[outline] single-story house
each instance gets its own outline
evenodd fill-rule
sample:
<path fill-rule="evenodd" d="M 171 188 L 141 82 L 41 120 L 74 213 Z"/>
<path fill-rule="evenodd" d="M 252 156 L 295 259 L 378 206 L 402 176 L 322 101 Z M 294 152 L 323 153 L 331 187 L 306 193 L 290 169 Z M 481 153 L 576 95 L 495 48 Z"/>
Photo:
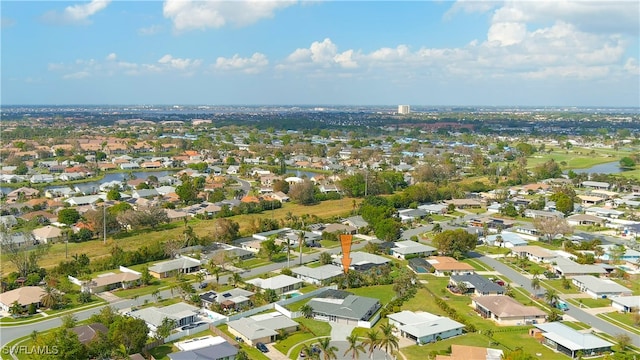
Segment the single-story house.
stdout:
<path fill-rule="evenodd" d="M 442 204 L 422 204 L 424 205 L 419 205 L 418 208 L 425 211 L 429 214 L 446 214 L 447 212 L 447 206 Z"/>
<path fill-rule="evenodd" d="M 533 325 L 542 332 L 541 335 L 543 339 L 542 343 L 550 348 L 566 355 L 572 358 L 577 358 L 580 352 L 586 356 L 594 356 L 612 352 L 611 347 L 615 345 L 590 333 L 583 333 L 559 322 L 550 322 L 542 324 Z"/>
<path fill-rule="evenodd" d="M 282 330 L 286 333 L 291 333 L 298 329 L 299 324 L 287 317 L 277 312 L 270 313 L 241 318 L 227 323 L 229 332 L 233 335 L 239 337 L 246 343 L 252 346 L 259 342 L 267 344 L 275 341 L 279 331 Z"/>
<path fill-rule="evenodd" d="M 100 275 L 88 282 L 85 286 L 88 291 L 94 294 L 121 288 L 123 290 L 136 285 L 140 282 L 141 274 L 133 270 L 129 270 L 118 273 L 111 273 Z"/>
<path fill-rule="evenodd" d="M 198 348 L 176 352 L 167 354 L 170 360 L 234 360 L 238 352 L 238 348 L 237 348 L 226 341 L 223 342 Z"/>
<path fill-rule="evenodd" d="M 437 250 L 436 248 L 413 241 L 409 240 L 405 241 L 396 242 L 394 247 L 390 249 L 390 254 L 395 257 L 401 259 L 406 259 L 412 257 L 421 257 L 433 255 Z"/>
<path fill-rule="evenodd" d="M 245 306 L 249 306 L 251 302 L 250 297 L 256 293 L 240 288 L 234 288 L 229 290 L 217 293 L 214 291 L 209 291 L 200 295 L 200 298 L 203 308 L 211 309 L 212 304 L 219 304 L 226 309 L 239 309 Z"/>
<path fill-rule="evenodd" d="M 516 255 L 527 259 L 534 262 L 539 263 L 541 262 L 548 263 L 559 256 L 558 255 L 546 249 L 539 246 L 517 246 L 511 248 L 511 252 Z"/>
<path fill-rule="evenodd" d="M 624 253 L 621 254 L 619 261 L 628 263 L 632 265 L 632 266 L 638 264 L 640 260 L 640 251 L 628 248 L 625 248 Z M 610 244 L 605 245 L 600 245 L 600 247 L 606 252 L 601 256 L 597 258 L 605 262 L 612 262 L 612 255 L 616 248 L 616 245 Z"/>
<path fill-rule="evenodd" d="M 448 355 L 436 355 L 435 360 L 500 360 L 504 358 L 504 354 L 502 350 L 498 349 L 463 345 L 451 344 L 451 353 Z"/>
<path fill-rule="evenodd" d="M 358 215 L 346 218 L 342 221 L 342 224 L 350 226 L 355 228 L 359 230 L 369 225 L 368 222 L 363 219 L 362 216 Z"/>
<path fill-rule="evenodd" d="M 632 295 L 632 291 L 629 289 L 609 279 L 603 279 L 590 275 L 580 275 L 572 277 L 572 283 L 577 286 L 580 291 L 588 294 L 593 298 L 604 298 L 618 296 L 628 296 Z"/>
<path fill-rule="evenodd" d="M 32 234 L 19 232 L 15 233 L 10 233 L 0 232 L 0 243 L 5 245 L 9 245 L 19 247 L 26 247 L 31 246 L 38 243 L 35 239 Z"/>
<path fill-rule="evenodd" d="M 609 189 L 611 185 L 609 183 L 605 182 L 592 181 L 588 180 L 590 181 L 584 181 L 580 184 L 584 187 L 596 189 L 600 189 L 605 190 Z"/>
<path fill-rule="evenodd" d="M 554 260 L 555 265 L 553 265 L 554 270 L 558 276 L 562 276 L 569 277 L 582 275 L 597 274 L 604 274 L 608 272 L 601 266 L 590 264 L 579 264 L 569 259 L 563 257 L 559 257 Z"/>
<path fill-rule="evenodd" d="M 433 256 L 426 260 L 428 266 L 434 269 L 434 275 L 439 276 L 459 275 L 474 274 L 475 270 L 472 265 L 462 262 L 460 262 L 455 259 L 451 257 L 441 256 Z"/>
<path fill-rule="evenodd" d="M 400 332 L 401 336 L 413 340 L 419 345 L 425 344 L 453 337 L 462 334 L 465 325 L 446 317 L 439 316 L 426 312 L 415 312 L 406 310 L 401 312 L 387 315 L 390 324 L 395 326 Z"/>
<path fill-rule="evenodd" d="M 483 318 L 487 318 L 493 320 L 501 325 L 521 325 L 539 323 L 545 323 L 547 313 L 536 307 L 532 306 L 526 306 L 520 303 L 516 300 L 508 296 L 503 296 L 482 296 L 476 297 L 471 301 L 474 308 Z"/>
<path fill-rule="evenodd" d="M 461 209 L 470 208 L 480 208 L 483 206 L 484 202 L 480 200 L 476 199 L 452 199 L 450 200 L 445 200 L 444 203 L 448 205 L 452 204 L 457 208 Z"/>
<path fill-rule="evenodd" d="M 524 217 L 536 219 L 541 218 L 564 218 L 564 214 L 562 212 L 556 211 L 535 210 L 533 209 L 526 209 L 524 213 Z"/>
<path fill-rule="evenodd" d="M 313 310 L 313 317 L 318 320 L 354 325 L 358 325 L 359 321 L 369 321 L 376 312 L 380 309 L 381 305 L 378 299 L 353 295 L 349 292 L 337 290 L 327 290 L 307 303 Z"/>
<path fill-rule="evenodd" d="M 99 334 L 107 334 L 109 329 L 104 325 L 100 323 L 93 323 L 86 325 L 81 325 L 71 328 L 70 330 L 78 335 L 78 339 L 82 344 L 86 345 L 95 339 L 98 338 Z"/>
<path fill-rule="evenodd" d="M 485 242 L 490 245 L 507 248 L 511 248 L 519 246 L 524 246 L 528 244 L 526 240 L 516 233 L 504 231 L 502 233 L 490 235 L 485 238 Z"/>
<path fill-rule="evenodd" d="M 612 303 L 611 306 L 622 312 L 631 312 L 633 311 L 640 312 L 640 296 L 620 296 L 616 297 L 611 298 Z"/>
<path fill-rule="evenodd" d="M 425 217 L 425 216 L 429 214 L 424 210 L 423 210 L 419 208 L 415 209 L 402 209 L 398 211 L 398 215 L 401 221 L 404 222 L 410 222 L 415 220 L 419 220 Z"/>
<path fill-rule="evenodd" d="M 456 288 L 459 282 L 464 282 L 467 290 L 466 293 L 472 293 L 478 296 L 497 295 L 503 295 L 505 291 L 503 287 L 477 274 L 469 274 L 465 275 L 451 275 L 448 288 Z"/>
<path fill-rule="evenodd" d="M 201 265 L 200 259 L 199 260 L 184 256 L 179 257 L 179 258 L 161 262 L 149 267 L 149 271 L 151 275 L 155 277 L 160 279 L 175 275 L 177 273 L 184 273 L 186 274 L 195 272 L 199 270 Z"/>
<path fill-rule="evenodd" d="M 0 216 L 0 225 L 8 229 L 13 227 L 17 225 L 18 223 L 17 218 L 13 215 L 3 215 L 5 216 Z"/>
<path fill-rule="evenodd" d="M 62 235 L 62 230 L 54 226 L 48 225 L 41 228 L 35 229 L 31 232 L 36 240 L 46 244 L 47 243 L 52 243 L 57 241 L 61 239 Z"/>
<path fill-rule="evenodd" d="M 302 266 L 292 269 L 292 273 L 299 279 L 305 282 L 316 285 L 323 285 L 331 283 L 335 279 L 343 274 L 343 270 L 339 267 L 335 265 L 331 264 L 327 264 L 316 268 L 311 268 L 306 266 Z"/>
<path fill-rule="evenodd" d="M 624 215 L 624 211 L 621 211 L 613 209 L 597 207 L 590 207 L 584 210 L 586 215 L 590 215 L 598 217 L 610 218 L 617 219 Z"/>
<path fill-rule="evenodd" d="M 371 268 L 388 264 L 391 260 L 385 257 L 360 251 L 350 253 L 351 262 L 350 269 L 358 271 L 365 271 Z M 342 269 L 342 255 L 338 255 L 334 260 L 333 263 L 341 267 Z"/>
<path fill-rule="evenodd" d="M 164 317 L 175 321 L 176 328 L 190 324 L 196 321 L 199 308 L 196 307 L 183 302 L 178 303 L 159 308 L 154 306 L 131 311 L 127 314 L 133 317 L 144 320 L 147 324 L 151 333 L 155 333 L 162 324 Z"/>
<path fill-rule="evenodd" d="M 301 288 L 303 281 L 299 279 L 286 275 L 281 274 L 267 279 L 258 278 L 247 280 L 246 283 L 251 284 L 261 289 L 265 290 L 269 289 L 274 290 L 277 295 L 283 295 L 284 293 L 292 291 Z"/>
<path fill-rule="evenodd" d="M 576 226 L 580 225 L 591 226 L 596 225 L 600 226 L 605 224 L 605 220 L 599 217 L 593 215 L 587 214 L 576 214 L 568 217 L 566 222 L 571 226 Z"/>
<path fill-rule="evenodd" d="M 19 288 L 1 293 L 0 294 L 0 309 L 8 312 L 13 303 L 17 301 L 24 309 L 31 304 L 35 304 L 37 308 L 42 304 L 40 303 L 41 299 L 45 294 L 45 290 L 43 288 L 36 286 L 24 286 Z"/>

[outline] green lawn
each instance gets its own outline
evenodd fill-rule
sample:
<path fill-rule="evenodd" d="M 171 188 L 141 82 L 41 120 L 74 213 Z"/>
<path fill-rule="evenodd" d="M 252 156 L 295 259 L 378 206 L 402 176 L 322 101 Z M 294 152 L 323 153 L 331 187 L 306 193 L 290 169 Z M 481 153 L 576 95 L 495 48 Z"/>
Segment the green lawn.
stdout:
<path fill-rule="evenodd" d="M 505 255 L 509 253 L 511 251 L 507 248 L 506 248 L 494 246 L 480 245 L 482 246 L 477 246 L 475 250 L 487 254 L 499 255 L 497 254 Z"/>
<path fill-rule="evenodd" d="M 256 348 L 248 345 L 243 342 L 239 344 L 241 350 L 245 351 L 250 359 L 255 360 L 266 360 L 270 359 L 265 355 Z M 217 327 L 231 338 L 233 339 L 236 337 L 230 333 L 226 324 L 218 326 L 220 327 Z"/>
<path fill-rule="evenodd" d="M 492 271 L 494 270 L 482 262 L 478 260 L 472 259 L 465 259 L 461 261 L 471 265 L 477 271 Z"/>
<path fill-rule="evenodd" d="M 277 342 L 274 347 L 286 355 L 292 346 L 304 341 L 321 336 L 328 336 L 332 332 L 329 323 L 305 318 L 294 319 L 301 324 L 299 331 L 289 335 L 283 340 Z M 298 352 L 294 353 L 297 355 Z"/>
<path fill-rule="evenodd" d="M 156 279 L 152 285 L 145 286 L 141 286 L 129 289 L 112 291 L 113 294 L 121 298 L 132 298 L 136 296 L 149 295 L 158 290 L 167 289 L 176 281 L 158 280 Z"/>
<path fill-rule="evenodd" d="M 393 285 L 380 285 L 358 288 L 350 289 L 346 289 L 346 291 L 354 293 L 356 295 L 375 298 L 379 299 L 382 305 L 387 303 L 395 296 L 395 292 L 393 290 Z"/>
<path fill-rule="evenodd" d="M 580 293 L 579 291 L 574 285 L 570 283 L 570 285 L 569 289 L 565 289 L 563 285 L 563 280 L 561 279 L 554 279 L 550 280 L 543 280 L 542 283 L 546 287 L 555 289 L 558 293 L 571 294 L 576 294 Z"/>
<path fill-rule="evenodd" d="M 611 319 L 615 320 L 628 326 L 630 331 L 632 330 L 639 334 L 640 332 L 639 324 L 634 323 L 633 314 L 629 313 L 609 312 L 611 313 L 600 314 L 597 316 L 608 321 L 612 322 Z"/>
<path fill-rule="evenodd" d="M 587 307 L 592 308 L 606 307 L 610 306 L 612 300 L 608 299 L 598 299 L 586 298 L 582 298 L 580 299 L 576 299 L 578 303 L 580 303 Z"/>
<path fill-rule="evenodd" d="M 339 241 L 325 240 L 321 240 L 320 243 L 321 244 L 323 248 L 333 248 L 341 246 Z"/>

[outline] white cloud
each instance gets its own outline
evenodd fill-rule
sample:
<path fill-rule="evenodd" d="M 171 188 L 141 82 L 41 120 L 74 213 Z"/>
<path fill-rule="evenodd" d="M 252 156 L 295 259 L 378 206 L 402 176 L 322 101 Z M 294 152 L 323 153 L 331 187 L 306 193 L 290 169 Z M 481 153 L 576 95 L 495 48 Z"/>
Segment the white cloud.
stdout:
<path fill-rule="evenodd" d="M 111 61 L 115 61 L 117 57 L 118 56 L 114 53 L 110 53 L 106 58 L 106 60 Z"/>
<path fill-rule="evenodd" d="M 68 74 L 63 75 L 63 79 L 81 79 L 86 78 L 90 76 L 90 73 L 86 71 L 78 71 L 80 72 L 76 72 Z"/>
<path fill-rule="evenodd" d="M 184 71 L 185 70 L 190 70 L 199 66 L 203 61 L 198 59 L 194 60 L 190 59 L 175 58 L 168 54 L 162 57 L 158 62 L 166 67 L 170 68 Z"/>
<path fill-rule="evenodd" d="M 517 44 L 521 42 L 525 38 L 527 31 L 525 24 L 514 22 L 499 22 L 491 25 L 488 32 L 487 38 L 490 43 L 494 43 L 500 46 L 507 46 Z"/>
<path fill-rule="evenodd" d="M 142 36 L 151 36 L 159 33 L 163 31 L 163 27 L 159 25 L 154 25 L 147 27 L 138 29 L 138 34 Z"/>
<path fill-rule="evenodd" d="M 283 0 L 283 1 L 262 0 L 244 1 L 203 1 L 181 0 L 165 0 L 163 7 L 163 16 L 172 20 L 175 30 L 179 31 L 198 30 L 203 30 L 207 28 L 219 28 L 227 25 L 231 25 L 239 27 L 250 25 L 260 20 L 273 17 L 276 11 L 293 5 L 298 1 Z"/>
<path fill-rule="evenodd" d="M 232 58 L 218 57 L 213 67 L 218 70 L 229 71 L 240 71 L 249 74 L 255 74 L 261 72 L 268 66 L 269 62 L 266 56 L 261 53 L 254 53 L 250 58 L 243 58 L 236 54 Z"/>
<path fill-rule="evenodd" d="M 93 15 L 106 8 L 112 0 L 93 0 L 90 2 L 66 7 L 62 13 L 53 10 L 46 13 L 42 17 L 45 22 L 58 25 L 82 25 L 90 23 L 89 18 Z"/>
<path fill-rule="evenodd" d="M 633 75 L 640 76 L 640 67 L 637 59 L 633 58 L 629 58 L 625 63 L 623 68 L 629 73 Z"/>

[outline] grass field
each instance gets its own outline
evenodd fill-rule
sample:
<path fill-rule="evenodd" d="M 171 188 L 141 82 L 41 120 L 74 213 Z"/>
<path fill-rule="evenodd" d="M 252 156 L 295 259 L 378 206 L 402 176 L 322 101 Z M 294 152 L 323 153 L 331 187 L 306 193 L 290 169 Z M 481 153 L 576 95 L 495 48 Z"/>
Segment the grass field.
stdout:
<path fill-rule="evenodd" d="M 182 237 L 183 224 L 181 221 L 163 225 L 153 230 L 147 229 L 120 235 L 116 239 L 111 236 L 104 245 L 102 240 L 96 240 L 80 243 L 68 243 L 68 257 L 64 257 L 66 252 L 64 243 L 52 244 L 48 254 L 40 261 L 39 265 L 45 268 L 50 268 L 57 265 L 62 260 L 70 260 L 72 255 L 85 253 L 92 261 L 108 255 L 115 244 L 124 250 L 133 250 L 152 244 L 157 241 L 164 241 Z M 329 200 L 313 206 L 304 206 L 286 202 L 283 207 L 268 213 L 241 215 L 228 218 L 239 223 L 241 236 L 247 236 L 251 234 L 251 226 L 255 220 L 267 217 L 272 217 L 277 220 L 285 218 L 289 212 L 296 215 L 306 214 L 319 216 L 326 219 L 341 216 L 348 215 L 352 209 L 353 203 L 352 197 L 338 200 Z M 215 225 L 215 220 L 203 220 L 193 219 L 188 222 L 198 236 L 210 235 Z M 1 256 L 0 261 L 2 265 L 2 277 L 16 270 L 15 266 L 10 262 L 6 256 Z"/>
<path fill-rule="evenodd" d="M 537 153 L 533 156 L 527 159 L 527 164 L 530 169 L 552 159 L 559 163 L 566 163 L 566 165 L 562 165 L 562 169 L 575 169 L 588 168 L 595 165 L 605 163 L 619 161 L 622 157 L 627 156 L 630 152 L 620 151 L 616 151 L 613 149 L 597 149 L 575 148 L 567 150 L 557 148 L 549 153 Z"/>
<path fill-rule="evenodd" d="M 632 313 L 626 313 L 612 312 L 610 313 L 600 314 L 596 316 L 604 319 L 608 321 L 614 320 L 624 324 L 628 326 L 630 331 L 633 331 L 640 334 L 640 329 L 639 324 L 635 324 Z"/>
<path fill-rule="evenodd" d="M 571 283 L 569 289 L 565 289 L 563 285 L 563 280 L 561 279 L 554 279 L 552 280 L 543 280 L 542 283 L 545 287 L 552 288 L 556 290 L 556 291 L 560 293 L 571 294 L 576 294 L 580 293 L 578 289 L 572 284 Z"/>
<path fill-rule="evenodd" d="M 395 296 L 395 292 L 393 290 L 393 285 L 375 285 L 377 286 L 372 286 L 360 288 L 348 289 L 346 290 L 353 293 L 356 295 L 368 297 L 375 298 L 379 299 L 381 304 L 386 304 Z"/>

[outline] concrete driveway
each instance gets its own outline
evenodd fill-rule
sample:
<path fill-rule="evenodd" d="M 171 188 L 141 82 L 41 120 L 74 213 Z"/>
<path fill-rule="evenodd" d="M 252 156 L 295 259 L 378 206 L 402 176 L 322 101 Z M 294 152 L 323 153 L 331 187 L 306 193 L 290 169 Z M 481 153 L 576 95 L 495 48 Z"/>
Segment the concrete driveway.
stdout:
<path fill-rule="evenodd" d="M 354 325 L 341 324 L 330 322 L 331 330 L 331 337 L 332 341 L 345 341 L 347 337 L 351 335 L 352 332 L 355 327 Z"/>

